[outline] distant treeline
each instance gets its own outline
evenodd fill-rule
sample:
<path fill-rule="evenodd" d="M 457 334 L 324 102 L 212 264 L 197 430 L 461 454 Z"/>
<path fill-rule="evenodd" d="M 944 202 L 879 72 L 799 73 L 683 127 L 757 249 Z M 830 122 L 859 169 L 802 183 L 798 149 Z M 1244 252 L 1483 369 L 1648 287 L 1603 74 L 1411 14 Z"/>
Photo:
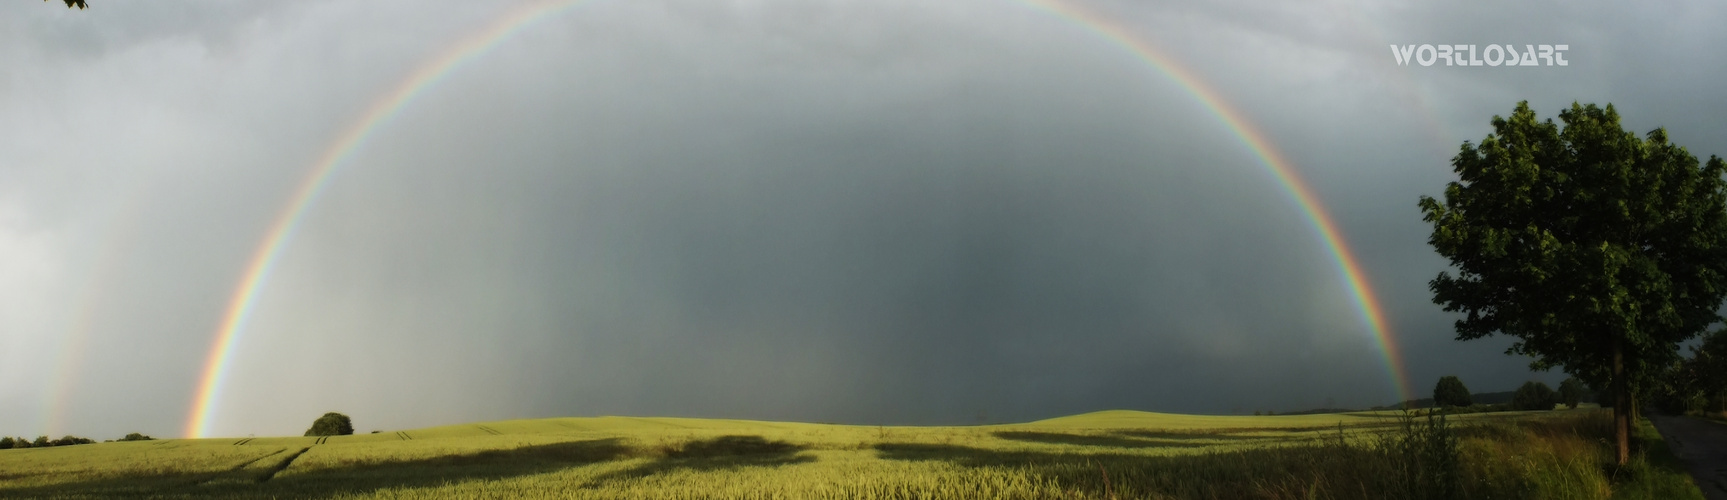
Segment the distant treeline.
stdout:
<path fill-rule="evenodd" d="M 46 436 L 40 436 L 33 440 L 22 437 L 0 437 L 0 449 L 11 449 L 65 446 L 96 443 L 93 439 L 73 436 L 68 435 L 58 439 L 50 439 Z M 117 440 L 107 440 L 107 442 L 120 441 L 134 441 L 153 440 L 152 437 L 138 433 L 131 433 Z"/>
<path fill-rule="evenodd" d="M 1513 401 L 1516 391 L 1506 391 L 1502 392 L 1482 393 L 1473 393 L 1469 395 L 1475 404 L 1489 405 L 1498 404 L 1508 404 Z M 1382 407 L 1375 407 L 1376 410 L 1389 409 L 1410 408 L 1414 409 L 1423 408 L 1430 408 L 1435 406 L 1435 399 L 1430 397 L 1405 401 L 1405 402 Z"/>
<path fill-rule="evenodd" d="M 1505 406 L 1507 410 L 1514 401 L 1517 391 L 1506 391 L 1502 392 L 1480 393 L 1469 394 L 1473 404 L 1488 407 L 1497 406 Z M 1376 406 L 1369 409 L 1379 411 L 1388 410 L 1432 408 L 1436 406 L 1433 398 L 1420 398 L 1406 401 L 1402 403 L 1383 406 Z M 1315 414 L 1342 413 L 1362 410 L 1346 408 L 1319 408 L 1315 409 L 1275 413 L 1279 415 L 1302 415 Z M 1582 402 L 1594 402 L 1592 395 L 1586 394 L 1582 397 Z"/>

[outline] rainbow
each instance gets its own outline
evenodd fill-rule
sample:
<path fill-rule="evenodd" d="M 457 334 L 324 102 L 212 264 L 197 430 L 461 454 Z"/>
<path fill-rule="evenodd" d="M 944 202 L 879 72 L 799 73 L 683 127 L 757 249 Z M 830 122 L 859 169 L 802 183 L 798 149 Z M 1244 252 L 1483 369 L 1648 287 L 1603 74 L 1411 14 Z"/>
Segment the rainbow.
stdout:
<path fill-rule="evenodd" d="M 213 346 L 206 359 L 189 420 L 184 431 L 187 437 L 205 437 L 216 398 L 222 391 L 224 378 L 232 351 L 254 306 L 257 294 L 269 277 L 279 255 L 297 228 L 303 215 L 317 198 L 340 164 L 363 144 L 367 138 L 391 117 L 461 64 L 478 57 L 521 28 L 585 0 L 566 0 L 525 5 L 509 11 L 482 30 L 464 38 L 438 57 L 421 66 L 366 110 L 356 122 L 342 133 L 321 156 L 290 199 L 286 209 L 276 218 L 263 242 L 254 253 L 228 305 Z"/>
<path fill-rule="evenodd" d="M 218 396 L 223 392 L 223 384 L 232 353 L 263 286 L 267 282 L 282 250 L 295 232 L 303 216 L 338 169 L 379 128 L 422 93 L 464 63 L 480 57 L 523 28 L 588 1 L 560 0 L 526 4 L 510 10 L 482 29 L 470 35 L 422 65 L 372 105 L 327 148 L 294 193 L 251 258 L 227 306 L 212 347 L 207 356 L 184 433 L 193 439 L 206 436 Z M 1085 27 L 1122 47 L 1180 85 L 1222 121 L 1261 160 L 1298 205 L 1333 256 L 1366 325 L 1377 341 L 1397 391 L 1405 400 L 1412 394 L 1403 371 L 1404 366 L 1393 335 L 1386 327 L 1382 310 L 1357 260 L 1331 218 L 1309 186 L 1296 173 L 1288 160 L 1275 150 L 1265 136 L 1195 74 L 1115 22 L 1073 6 L 1050 0 L 1015 0 Z"/>
<path fill-rule="evenodd" d="M 1051 0 L 1019 0 L 1077 23 L 1131 51 L 1139 58 L 1179 84 L 1215 115 L 1257 155 L 1302 211 L 1332 255 L 1369 331 L 1378 343 L 1387 370 L 1401 401 L 1409 400 L 1414 393 L 1408 381 L 1404 361 L 1394 335 L 1386 325 L 1383 309 L 1365 276 L 1361 264 L 1347 244 L 1335 222 L 1308 184 L 1298 176 L 1291 163 L 1271 145 L 1270 141 L 1237 110 L 1227 102 L 1192 71 L 1139 38 L 1119 24 L 1071 5 Z"/>

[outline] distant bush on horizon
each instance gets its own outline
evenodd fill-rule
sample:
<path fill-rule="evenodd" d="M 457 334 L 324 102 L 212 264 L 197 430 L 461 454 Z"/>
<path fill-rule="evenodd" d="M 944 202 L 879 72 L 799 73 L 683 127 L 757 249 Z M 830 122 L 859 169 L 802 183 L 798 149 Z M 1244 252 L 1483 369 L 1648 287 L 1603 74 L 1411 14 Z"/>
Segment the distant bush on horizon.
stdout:
<path fill-rule="evenodd" d="M 17 449 L 42 447 L 65 446 L 96 443 L 93 439 L 68 435 L 58 439 L 50 439 L 46 436 L 40 436 L 33 441 L 22 437 L 0 437 L 0 449 Z"/>
<path fill-rule="evenodd" d="M 318 418 L 306 432 L 304 436 L 323 436 L 352 435 L 354 432 L 350 417 L 336 412 L 329 412 Z"/>
<path fill-rule="evenodd" d="M 1545 384 L 1540 382 L 1531 381 L 1525 383 L 1515 394 L 1511 406 L 1517 410 L 1552 410 L 1559 401 L 1559 394 Z"/>

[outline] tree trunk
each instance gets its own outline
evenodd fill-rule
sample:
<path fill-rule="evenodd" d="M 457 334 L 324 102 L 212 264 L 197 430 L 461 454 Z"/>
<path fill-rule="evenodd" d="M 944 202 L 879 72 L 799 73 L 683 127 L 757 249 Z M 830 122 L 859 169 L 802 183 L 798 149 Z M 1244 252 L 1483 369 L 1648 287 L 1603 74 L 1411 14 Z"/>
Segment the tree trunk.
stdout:
<path fill-rule="evenodd" d="M 1625 373 L 1623 355 L 1623 341 L 1619 340 L 1614 343 L 1612 384 L 1614 395 L 1614 405 L 1613 410 L 1616 447 L 1616 463 L 1621 466 L 1627 465 L 1629 461 L 1630 405 L 1629 385 Z"/>

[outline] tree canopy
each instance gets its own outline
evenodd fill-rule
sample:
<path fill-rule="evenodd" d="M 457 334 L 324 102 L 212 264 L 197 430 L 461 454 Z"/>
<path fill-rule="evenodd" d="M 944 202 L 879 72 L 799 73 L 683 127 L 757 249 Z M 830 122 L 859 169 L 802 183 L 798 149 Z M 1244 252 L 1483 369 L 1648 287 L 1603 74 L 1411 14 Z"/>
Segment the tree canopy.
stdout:
<path fill-rule="evenodd" d="M 1440 378 L 1434 389 L 1433 397 L 1435 405 L 1442 407 L 1451 406 L 1466 407 L 1473 404 L 1470 392 L 1457 376 L 1445 376 Z"/>
<path fill-rule="evenodd" d="M 1582 400 L 1588 395 L 1589 391 L 1585 384 L 1579 379 L 1575 377 L 1569 377 L 1561 382 L 1558 391 L 1559 402 L 1564 404 L 1569 408 L 1573 409 L 1579 406 Z"/>
<path fill-rule="evenodd" d="M 334 412 L 329 412 L 315 420 L 312 426 L 306 431 L 305 436 L 323 436 L 350 435 L 354 433 L 351 420 L 348 416 Z"/>
<path fill-rule="evenodd" d="M 1720 319 L 1716 312 L 1727 292 L 1727 163 L 1714 156 L 1704 165 L 1657 128 L 1641 139 L 1621 128 L 1615 107 L 1575 104 L 1559 114 L 1563 129 L 1550 119 L 1540 122 L 1525 101 L 1518 104 L 1509 118 L 1493 117 L 1493 131 L 1477 145 L 1465 142 L 1451 162 L 1460 179 L 1447 185 L 1443 201 L 1423 196 L 1418 204 L 1433 229 L 1429 242 L 1458 272 L 1443 272 L 1429 283 L 1434 302 L 1465 316 L 1455 322 L 1459 341 L 1502 334 L 1517 338 L 1506 353 L 1531 356 L 1533 369 L 1559 368 L 1597 387 L 1612 387 L 1621 464 L 1628 460 L 1630 396 L 1678 358 L 1678 343 L 1695 336 Z"/>
<path fill-rule="evenodd" d="M 1660 400 L 1671 411 L 1691 411 L 1720 412 L 1727 411 L 1727 330 L 1717 330 L 1704 335 L 1701 343 L 1691 347 L 1692 356 L 1674 365 L 1666 380 L 1668 393 Z"/>
<path fill-rule="evenodd" d="M 1550 387 L 1543 383 L 1534 381 L 1524 383 L 1515 393 L 1511 405 L 1512 409 L 1517 411 L 1546 410 L 1552 410 L 1558 401 L 1558 396 Z"/>

